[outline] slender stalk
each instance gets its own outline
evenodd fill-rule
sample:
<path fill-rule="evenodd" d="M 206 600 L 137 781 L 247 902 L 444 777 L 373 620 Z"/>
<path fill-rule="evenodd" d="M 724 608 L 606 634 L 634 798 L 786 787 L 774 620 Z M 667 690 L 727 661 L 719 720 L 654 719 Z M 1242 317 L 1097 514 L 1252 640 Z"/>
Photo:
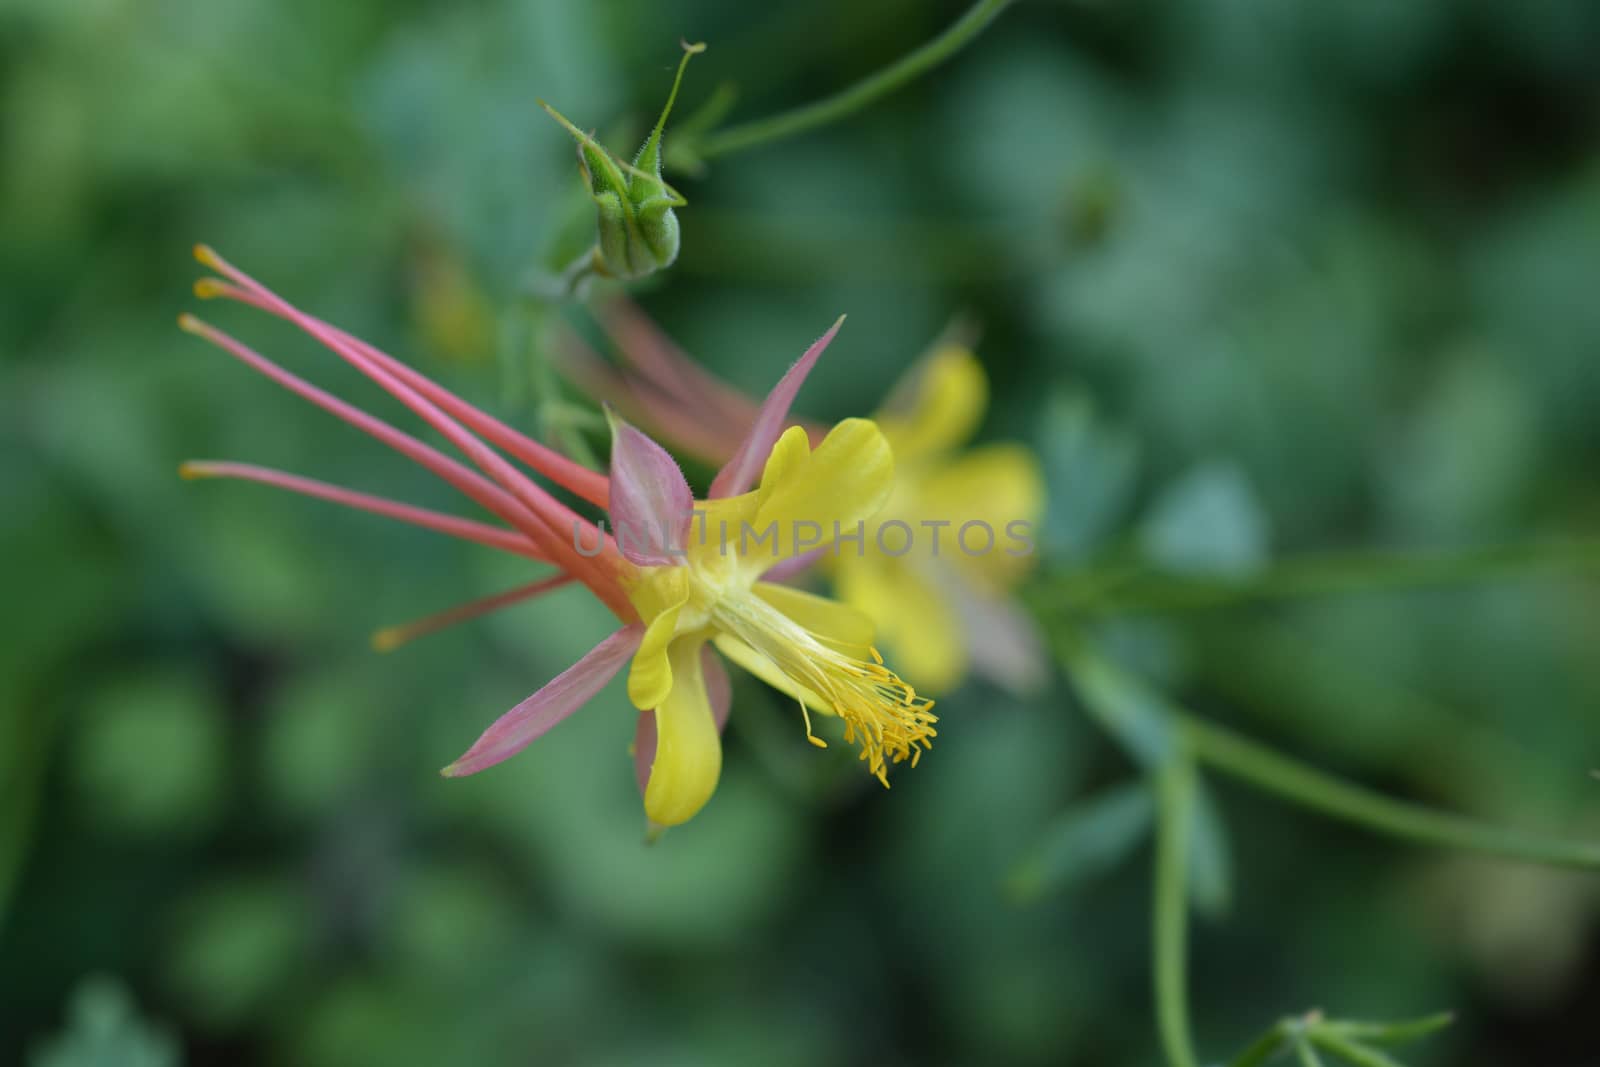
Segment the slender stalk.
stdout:
<path fill-rule="evenodd" d="M 1355 1067 L 1403 1067 L 1398 1061 L 1386 1054 L 1323 1029 L 1312 1030 L 1308 1037 L 1310 1043 L 1339 1057 Z M 1320 1067 L 1321 1060 L 1314 1057 L 1305 1063 Z"/>
<path fill-rule="evenodd" d="M 1193 577 L 1116 567 L 1106 574 L 1097 570 L 1070 577 L 1045 596 L 1047 606 L 1060 610 L 1088 611 L 1102 614 L 1151 613 L 1217 608 L 1279 600 L 1342 594 L 1410 590 L 1549 574 L 1600 575 L 1600 540 L 1492 547 L 1433 553 L 1364 552 L 1313 556 L 1280 562 L 1259 573 L 1237 579 Z"/>
<path fill-rule="evenodd" d="M 1266 1032 L 1237 1057 L 1229 1062 L 1228 1067 L 1260 1067 L 1274 1058 L 1283 1049 L 1285 1042 L 1290 1040 L 1286 1023 L 1280 1022 Z"/>
<path fill-rule="evenodd" d="M 1333 777 L 1217 726 L 1182 715 L 1181 732 L 1197 760 L 1284 800 L 1364 827 L 1375 832 L 1435 846 L 1473 851 L 1520 861 L 1584 870 L 1600 870 L 1600 843 L 1575 842 L 1535 836 L 1394 799 Z"/>
<path fill-rule="evenodd" d="M 525 358 L 530 368 L 535 404 L 535 416 L 540 436 L 554 439 L 565 454 L 589 469 L 603 469 L 597 457 L 582 433 L 583 428 L 576 420 L 556 414 L 558 410 L 570 415 L 571 406 L 562 402 L 559 380 L 543 346 L 542 329 L 547 308 L 530 301 L 524 303 L 521 342 L 525 347 Z"/>
<path fill-rule="evenodd" d="M 1301 1067 L 1323 1067 L 1323 1062 L 1310 1041 L 1303 1032 L 1296 1032 L 1291 1039 L 1294 1048 Z"/>
<path fill-rule="evenodd" d="M 898 89 L 944 61 L 971 41 L 1010 4 L 1013 0 L 978 0 L 965 14 L 940 35 L 889 66 L 838 93 L 807 105 L 764 118 L 750 121 L 710 135 L 692 147 L 693 156 L 706 160 L 785 138 L 845 118 Z"/>
<path fill-rule="evenodd" d="M 1178 752 L 1171 757 L 1157 774 L 1158 818 L 1156 845 L 1153 921 L 1154 977 L 1158 1030 L 1169 1067 L 1199 1067 L 1190 1027 L 1186 987 L 1187 976 L 1188 862 L 1190 828 L 1193 820 L 1194 766 L 1187 752 Z"/>

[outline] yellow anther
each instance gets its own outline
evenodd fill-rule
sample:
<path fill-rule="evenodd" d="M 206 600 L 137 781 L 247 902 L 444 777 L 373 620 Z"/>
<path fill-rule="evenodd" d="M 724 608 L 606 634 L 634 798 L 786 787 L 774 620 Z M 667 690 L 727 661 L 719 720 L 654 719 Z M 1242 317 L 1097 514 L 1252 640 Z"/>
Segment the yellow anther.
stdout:
<path fill-rule="evenodd" d="M 193 246 L 193 257 L 202 264 L 211 269 L 221 271 L 225 271 L 225 265 L 219 255 L 209 245 L 198 243 Z"/>
<path fill-rule="evenodd" d="M 814 735 L 808 709 L 803 701 L 799 701 L 800 707 L 804 721 L 807 738 L 810 743 L 816 747 L 824 749 L 828 747 L 826 742 Z"/>

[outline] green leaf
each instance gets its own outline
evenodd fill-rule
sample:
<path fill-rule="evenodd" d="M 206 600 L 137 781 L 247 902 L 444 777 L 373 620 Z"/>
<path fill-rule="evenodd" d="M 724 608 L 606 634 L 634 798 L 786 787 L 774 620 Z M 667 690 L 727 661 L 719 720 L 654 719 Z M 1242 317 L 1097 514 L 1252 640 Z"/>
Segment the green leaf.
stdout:
<path fill-rule="evenodd" d="M 1268 559 L 1269 519 L 1245 472 L 1235 464 L 1216 462 L 1196 467 L 1160 493 L 1141 528 L 1140 541 L 1145 553 L 1154 561 L 1177 573 L 1240 576 L 1260 569 Z"/>
<path fill-rule="evenodd" d="M 226 742 L 222 710 L 217 695 L 200 679 L 192 675 L 147 672 L 111 682 L 89 703 L 72 738 L 71 760 L 75 785 L 88 816 L 97 824 L 120 831 L 146 835 L 200 832 L 215 818 L 221 794 Z"/>
<path fill-rule="evenodd" d="M 66 1028 L 61 1035 L 43 1042 L 32 1051 L 28 1061 L 30 1067 L 177 1067 L 181 1062 L 179 1047 L 173 1036 L 163 1028 L 143 1021 L 138 1016 L 131 997 L 119 980 L 103 976 L 93 976 L 81 982 L 71 995 Z"/>
<path fill-rule="evenodd" d="M 1171 711 L 1161 697 L 1098 655 L 1080 652 L 1069 645 L 1063 649 L 1072 682 L 1088 712 L 1140 767 L 1153 771 L 1165 765 L 1176 749 Z"/>
<path fill-rule="evenodd" d="M 1280 1021 L 1253 1042 L 1240 1055 L 1229 1061 L 1227 1067 L 1259 1067 L 1277 1056 L 1283 1049 L 1285 1042 L 1289 1040 L 1290 1028 L 1288 1021 Z"/>
<path fill-rule="evenodd" d="M 1232 852 L 1228 831 L 1213 797 L 1202 778 L 1195 778 L 1194 799 L 1189 840 L 1189 877 L 1190 899 L 1197 911 L 1209 918 L 1219 918 L 1228 912 L 1232 899 Z"/>
<path fill-rule="evenodd" d="M 1337 1020 L 1319 1024 L 1318 1029 L 1342 1037 L 1385 1045 L 1397 1045 L 1414 1041 L 1444 1029 L 1454 1022 L 1454 1013 L 1443 1012 L 1416 1019 L 1388 1022 Z"/>
<path fill-rule="evenodd" d="M 1008 891 L 1018 899 L 1030 900 L 1074 886 L 1109 871 L 1147 837 L 1153 821 L 1154 806 L 1148 786 L 1142 782 L 1131 782 L 1110 788 L 1064 811 L 1026 858 L 1014 867 L 1007 880 Z"/>
<path fill-rule="evenodd" d="M 1440 1013 L 1416 1019 L 1382 1022 L 1325 1019 L 1314 1012 L 1307 1015 L 1282 1019 L 1239 1056 L 1229 1062 L 1229 1067 L 1259 1067 L 1272 1061 L 1288 1047 L 1294 1050 L 1302 1066 L 1319 1067 L 1323 1062 L 1316 1049 L 1330 1053 L 1352 1067 L 1404 1067 L 1400 1063 L 1379 1050 L 1369 1047 L 1366 1042 L 1390 1045 L 1410 1042 L 1441 1030 L 1453 1021 L 1452 1013 Z"/>
<path fill-rule="evenodd" d="M 1339 1057 L 1355 1067 L 1405 1067 L 1400 1062 L 1381 1052 L 1324 1030 L 1313 1027 L 1308 1032 L 1308 1039 L 1313 1045 Z"/>
<path fill-rule="evenodd" d="M 183 910 L 173 948 L 166 964 L 167 979 L 175 992 L 187 1002 L 189 1013 L 220 1029 L 233 1028 L 258 1015 L 272 998 L 288 988 L 304 963 L 309 933 L 305 905 L 287 885 L 265 880 L 234 883 L 210 888 Z"/>
<path fill-rule="evenodd" d="M 1323 1067 L 1323 1061 L 1314 1048 L 1302 1032 L 1296 1032 L 1292 1035 L 1291 1040 L 1301 1067 Z"/>
<path fill-rule="evenodd" d="M 1040 452 L 1050 490 L 1045 535 L 1047 549 L 1056 555 L 1079 560 L 1101 546 L 1124 519 L 1135 490 L 1139 463 L 1138 443 L 1130 433 L 1108 426 L 1097 415 L 1092 397 L 1081 390 L 1071 390 L 1052 395 L 1040 424 Z"/>

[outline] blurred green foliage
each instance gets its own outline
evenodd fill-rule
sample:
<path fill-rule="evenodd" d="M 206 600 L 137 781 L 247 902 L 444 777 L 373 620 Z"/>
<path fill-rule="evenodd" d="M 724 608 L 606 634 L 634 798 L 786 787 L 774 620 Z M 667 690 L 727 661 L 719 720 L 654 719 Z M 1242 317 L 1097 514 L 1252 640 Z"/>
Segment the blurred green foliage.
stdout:
<path fill-rule="evenodd" d="M 180 1061 L 177 1043 L 171 1035 L 140 1020 L 135 1013 L 126 991 L 120 983 L 101 975 L 84 980 L 72 994 L 67 1029 L 63 1034 L 35 1047 L 29 1060 L 31 1067 L 175 1067 Z"/>
<path fill-rule="evenodd" d="M 543 96 L 613 146 L 638 142 L 669 86 L 680 37 L 707 42 L 678 103 L 685 118 L 729 84 L 742 120 L 824 96 L 899 57 L 960 15 L 960 3 L 481 2 L 8 0 L 0 15 L 0 754 L 0 1062 L 161 1064 L 283 1064 L 911 1062 L 1150 1064 L 1157 1055 L 1148 988 L 1148 811 L 1118 790 L 1139 767 L 1094 728 L 1065 685 L 1024 703 L 974 683 L 942 702 L 939 748 L 887 794 L 793 728 L 779 698 L 741 679 L 722 788 L 702 817 L 647 848 L 626 748 L 633 722 L 619 687 L 506 767 L 457 783 L 434 774 L 494 717 L 569 663 L 604 631 L 604 613 L 572 590 L 379 658 L 364 643 L 371 629 L 526 580 L 520 562 L 252 486 L 179 482 L 183 458 L 242 458 L 448 510 L 452 499 L 418 470 L 176 331 L 202 239 L 299 302 L 532 430 L 549 388 L 514 310 L 527 286 L 594 238 L 569 138 L 533 106 Z M 762 391 L 841 310 L 851 319 L 801 400 L 818 417 L 867 412 L 955 311 L 976 316 L 996 396 L 985 434 L 1036 446 L 1052 479 L 1043 591 L 1154 563 L 1198 577 L 1249 578 L 1283 555 L 1354 548 L 1431 548 L 1583 538 L 1600 522 L 1600 65 L 1600 7 L 1583 0 L 1028 2 L 939 70 L 843 123 L 668 177 L 686 194 L 681 258 L 640 297 L 690 352 L 741 386 Z M 1596 835 L 1600 601 L 1593 581 L 1544 579 L 1110 618 L 1099 632 L 1119 658 L 1201 711 L 1383 788 L 1490 819 Z M 1192 950 L 1193 1013 L 1203 1049 L 1241 1049 L 1273 1019 L 1321 1006 L 1333 1017 L 1399 1018 L 1453 1006 L 1457 1025 L 1404 1053 L 1413 1064 L 1544 1067 L 1596 1062 L 1600 892 L 1592 878 L 1407 850 L 1218 783 L 1191 833 L 1191 886 L 1204 907 Z M 227 308 L 218 321 L 310 378 L 409 427 L 403 413 L 293 332 Z M 82 979 L 118 973 L 170 1040 L 134 1021 L 126 994 Z"/>

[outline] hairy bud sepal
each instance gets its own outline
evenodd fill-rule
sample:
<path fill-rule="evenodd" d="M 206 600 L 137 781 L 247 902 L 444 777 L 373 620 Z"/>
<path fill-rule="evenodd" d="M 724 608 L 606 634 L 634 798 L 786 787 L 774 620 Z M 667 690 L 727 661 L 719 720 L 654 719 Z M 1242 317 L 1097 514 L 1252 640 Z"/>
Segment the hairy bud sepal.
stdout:
<path fill-rule="evenodd" d="M 585 133 L 543 101 L 539 104 L 577 140 L 579 167 L 597 210 L 597 241 L 563 272 L 567 290 L 574 293 L 591 275 L 625 281 L 637 280 L 668 267 L 676 260 L 680 246 L 680 226 L 674 210 L 688 202 L 662 178 L 662 135 L 689 58 L 705 49 L 705 44 L 686 44 L 667 102 L 653 129 L 631 164 L 615 158 L 589 133 Z"/>

